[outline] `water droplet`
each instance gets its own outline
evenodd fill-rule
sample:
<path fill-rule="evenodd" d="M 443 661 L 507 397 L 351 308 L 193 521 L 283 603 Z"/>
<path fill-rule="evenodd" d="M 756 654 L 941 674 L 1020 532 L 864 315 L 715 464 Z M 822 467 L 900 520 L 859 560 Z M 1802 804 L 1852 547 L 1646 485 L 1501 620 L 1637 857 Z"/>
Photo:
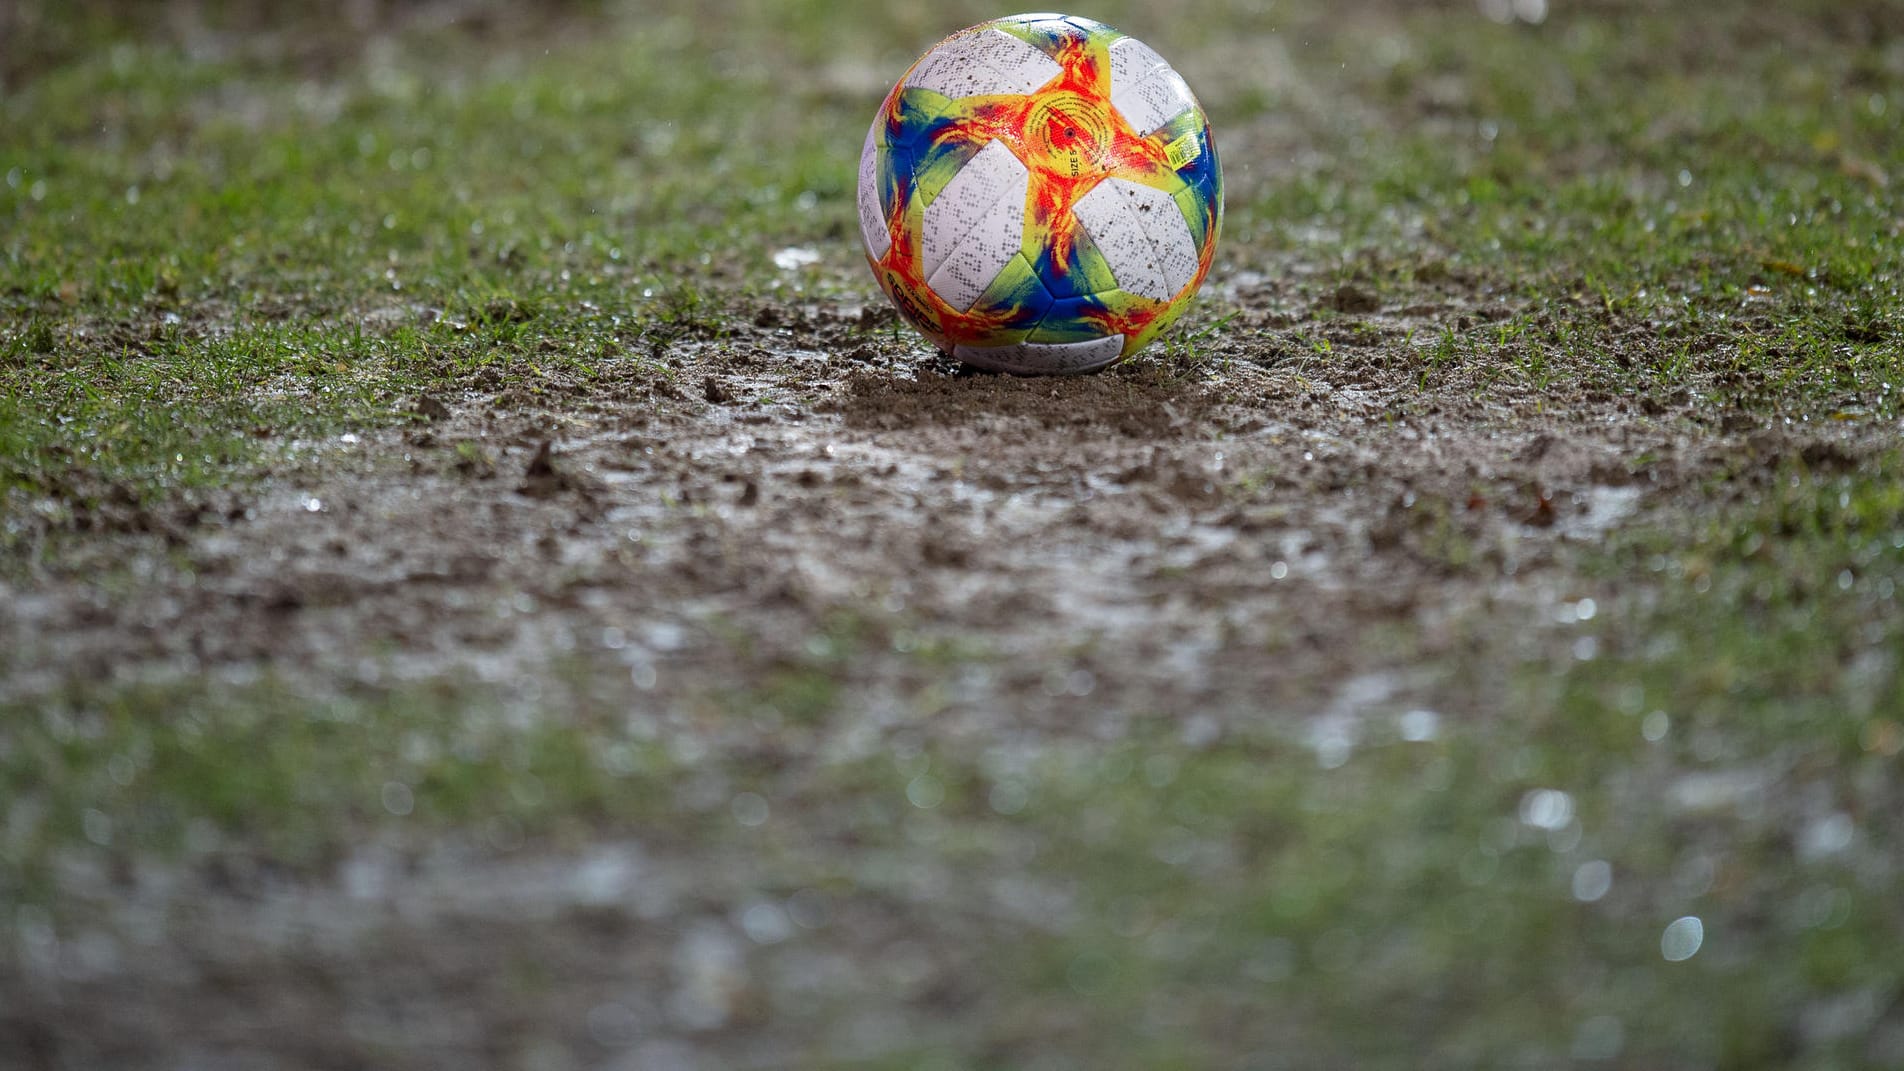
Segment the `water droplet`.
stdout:
<path fill-rule="evenodd" d="M 752 792 L 744 792 L 735 796 L 731 804 L 731 812 L 740 825 L 751 828 L 763 825 L 770 817 L 770 806 L 767 800 L 760 795 Z"/>
<path fill-rule="evenodd" d="M 1520 803 L 1519 816 L 1522 823 L 1531 827 L 1546 830 L 1557 830 L 1565 828 L 1572 822 L 1574 814 L 1574 804 L 1570 796 L 1565 792 L 1553 789 L 1536 789 L 1525 794 Z"/>
<path fill-rule="evenodd" d="M 321 500 L 315 497 L 308 497 L 303 504 L 303 508 L 308 512 L 314 513 L 321 512 L 324 508 Z"/>
<path fill-rule="evenodd" d="M 1677 178 L 1678 183 L 1682 188 L 1689 187 L 1693 181 L 1693 176 L 1689 170 L 1683 169 L 1679 171 Z"/>
<path fill-rule="evenodd" d="M 749 938 L 760 944 L 776 944 L 785 940 L 791 935 L 792 925 L 784 909 L 777 904 L 764 902 L 749 907 L 742 915 L 741 926 Z"/>
<path fill-rule="evenodd" d="M 1600 901 L 1610 890 L 1613 878 L 1611 865 L 1603 860 L 1590 860 L 1577 867 L 1572 879 L 1572 895 L 1578 902 L 1589 903 Z"/>
<path fill-rule="evenodd" d="M 1336 770 L 1347 764 L 1353 753 L 1353 740 L 1344 732 L 1331 729 L 1314 734 L 1312 744 L 1316 754 L 1318 765 L 1324 770 Z"/>
<path fill-rule="evenodd" d="M 597 1043 L 606 1047 L 617 1048 L 630 1046 L 641 1037 L 641 1022 L 639 1016 L 626 1005 L 611 1001 L 596 1005 L 587 1012 L 585 1021 L 589 1035 Z"/>
<path fill-rule="evenodd" d="M 1399 733 L 1404 740 L 1412 742 L 1424 742 L 1434 740 L 1438 734 L 1440 716 L 1432 710 L 1418 709 L 1408 711 L 1399 717 Z"/>
<path fill-rule="evenodd" d="M 1084 697 L 1090 695 L 1095 688 L 1096 680 L 1095 676 L 1091 671 L 1082 668 L 1073 670 L 1065 677 L 1065 692 L 1074 697 Z"/>
<path fill-rule="evenodd" d="M 823 928 L 831 920 L 832 908 L 827 894 L 815 888 L 805 888 L 795 892 L 789 897 L 786 907 L 789 918 L 801 928 L 811 930 Z"/>
<path fill-rule="evenodd" d="M 1273 579 L 1280 580 L 1286 578 L 1289 572 L 1287 563 L 1281 560 L 1277 560 L 1270 566 L 1270 574 Z"/>
<path fill-rule="evenodd" d="M 636 859 L 621 851 L 610 849 L 593 853 L 581 861 L 570 873 L 570 892 L 577 903 L 594 906 L 607 906 L 624 902 L 635 884 L 639 870 Z"/>
<path fill-rule="evenodd" d="M 353 433 L 345 433 L 339 437 L 340 444 L 353 445 L 361 441 L 359 436 Z"/>
<path fill-rule="evenodd" d="M 115 783 L 122 786 L 129 785 L 136 775 L 136 764 L 129 756 L 122 754 L 116 754 L 108 761 L 107 768 L 108 774 Z"/>
<path fill-rule="evenodd" d="M 937 807 L 945 797 L 944 785 L 936 778 L 928 774 L 923 774 L 912 779 L 908 784 L 906 790 L 907 799 L 916 807 L 927 810 Z"/>
<path fill-rule="evenodd" d="M 1588 621 L 1593 619 L 1597 612 L 1597 604 L 1593 598 L 1583 598 L 1574 605 L 1574 616 L 1577 621 Z"/>
<path fill-rule="evenodd" d="M 625 743 L 615 743 L 603 749 L 599 755 L 598 762 L 602 769 L 614 776 L 625 777 L 633 775 L 638 769 L 638 757 L 634 747 Z"/>
<path fill-rule="evenodd" d="M 102 847 L 110 845 L 112 838 L 112 821 L 109 816 L 98 810 L 89 808 L 82 813 L 82 825 L 84 834 L 87 840 L 94 844 Z"/>
<path fill-rule="evenodd" d="M 773 264 L 782 271 L 792 271 L 818 263 L 821 259 L 819 252 L 809 247 L 785 247 L 775 252 L 772 257 Z"/>
<path fill-rule="evenodd" d="M 1704 939 L 1704 930 L 1702 920 L 1694 916 L 1686 916 L 1675 920 L 1666 927 L 1660 939 L 1660 947 L 1663 958 L 1669 962 L 1682 962 L 1691 958 L 1700 950 Z"/>
<path fill-rule="evenodd" d="M 408 785 L 399 781 L 390 781 L 383 785 L 380 795 L 382 805 L 390 814 L 401 817 L 410 815 L 414 809 L 414 794 Z"/>
<path fill-rule="evenodd" d="M 1805 828 L 1799 840 L 1798 848 L 1801 858 L 1812 859 L 1841 852 L 1850 846 L 1855 833 L 1855 826 L 1850 816 L 1840 811 L 1813 820 Z"/>
<path fill-rule="evenodd" d="M 1642 735 L 1648 742 L 1657 742 L 1665 738 L 1670 728 L 1670 716 L 1663 711 L 1656 710 L 1649 713 L 1642 721 Z"/>

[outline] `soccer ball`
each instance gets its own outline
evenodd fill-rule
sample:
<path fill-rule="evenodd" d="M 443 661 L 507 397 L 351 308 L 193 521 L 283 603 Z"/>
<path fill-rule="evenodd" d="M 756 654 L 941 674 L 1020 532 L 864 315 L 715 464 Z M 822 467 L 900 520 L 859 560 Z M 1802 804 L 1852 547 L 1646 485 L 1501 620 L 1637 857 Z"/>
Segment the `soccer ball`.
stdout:
<path fill-rule="evenodd" d="M 1221 176 L 1206 117 L 1183 80 L 1152 48 L 1103 24 L 1079 17 L 1032 13 L 993 20 L 954 34 L 922 56 L 886 97 L 864 143 L 858 179 L 858 208 L 866 256 L 882 288 L 907 320 L 945 353 L 974 366 L 1023 375 L 1094 372 L 1138 351 L 1183 311 L 1211 266 L 1222 214 Z"/>

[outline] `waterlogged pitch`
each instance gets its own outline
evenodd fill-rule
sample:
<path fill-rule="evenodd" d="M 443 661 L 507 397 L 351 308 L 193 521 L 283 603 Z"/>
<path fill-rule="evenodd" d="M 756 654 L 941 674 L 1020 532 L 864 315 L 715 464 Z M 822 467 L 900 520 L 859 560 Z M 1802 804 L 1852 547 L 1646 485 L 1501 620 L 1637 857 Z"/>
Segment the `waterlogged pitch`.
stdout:
<path fill-rule="evenodd" d="M 859 170 L 858 209 L 867 255 L 881 286 L 909 321 L 944 351 L 972 365 L 1015 373 L 1073 373 L 1099 370 L 1139 350 L 1182 312 L 1209 270 L 1222 217 L 1221 176 L 1207 120 L 1181 75 L 1144 43 L 1088 18 L 1022 15 L 987 22 L 954 35 L 925 54 L 888 94 L 866 137 Z"/>
<path fill-rule="evenodd" d="M 854 165 L 876 105 L 932 41 L 1008 9 L 848 0 L 375 3 L 0 0 L 0 1068 L 612 1071 L 1244 1068 L 1899 1071 L 1904 1055 L 1904 40 L 1898 0 L 1486 0 L 1100 0 L 1089 12 L 1155 46 L 1194 87 L 1224 153 L 1221 253 L 1189 308 L 1137 355 L 1091 376 L 966 375 L 900 319 L 866 269 Z M 979 76 L 1027 67 L 1019 89 L 978 96 L 932 59 L 880 114 L 870 217 L 881 273 L 924 269 L 928 222 L 988 151 L 1028 207 L 1043 189 L 1076 199 L 1014 232 L 1000 266 L 960 286 L 1036 277 L 1023 318 L 951 315 L 928 273 L 903 291 L 972 348 L 1089 342 L 1056 307 L 1090 294 L 1105 320 L 1161 306 L 1207 259 L 1217 176 L 1199 117 L 1134 42 L 1069 22 L 988 28 Z M 1087 206 L 1121 178 L 1177 203 L 1196 261 L 1122 260 Z M 1081 181 L 1103 137 L 1056 92 L 1089 73 L 1113 145 L 1197 146 L 1182 168 Z M 972 125 L 1037 97 L 1067 118 L 998 135 Z"/>

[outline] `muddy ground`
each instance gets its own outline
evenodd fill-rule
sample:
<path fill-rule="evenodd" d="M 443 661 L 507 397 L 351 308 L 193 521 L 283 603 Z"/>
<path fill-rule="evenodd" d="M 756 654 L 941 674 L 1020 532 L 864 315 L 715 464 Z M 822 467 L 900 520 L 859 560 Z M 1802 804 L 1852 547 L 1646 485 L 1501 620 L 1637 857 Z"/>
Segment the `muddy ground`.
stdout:
<path fill-rule="evenodd" d="M 1618 596 L 1572 566 L 1610 532 L 1655 521 L 1695 486 L 1750 486 L 1793 456 L 1848 468 L 1872 444 L 1853 427 L 1797 431 L 1655 402 L 1568 392 L 1422 393 L 1389 341 L 1410 325 L 1485 313 L 1454 298 L 1442 309 L 1359 312 L 1325 373 L 1258 340 L 1185 368 L 1158 353 L 1094 378 L 1041 381 L 961 372 L 892 333 L 876 306 L 764 306 L 755 326 L 669 344 L 666 376 L 631 355 L 612 389 L 417 398 L 415 424 L 306 444 L 261 486 L 194 499 L 172 512 L 99 516 L 123 534 L 89 543 L 68 574 L 8 590 L 0 636 L 15 697 L 63 679 L 276 678 L 309 696 L 466 674 L 542 710 L 571 701 L 561 666 L 587 664 L 634 730 L 683 755 L 766 756 L 793 782 L 835 757 L 931 740 L 956 746 L 1177 735 L 1192 746 L 1240 733 L 1308 739 L 1323 758 L 1342 727 L 1420 709 L 1499 715 L 1511 667 L 1583 657 L 1567 608 Z M 306 874 L 209 850 L 195 866 L 69 875 L 69 896 L 110 909 L 111 925 L 42 949 L 37 983 L 10 996 L 6 1030 L 16 1066 L 349 1067 L 778 1067 L 796 1043 L 838 1059 L 924 1045 L 1009 1014 L 960 952 L 1015 926 L 1040 893 L 999 879 L 988 902 L 949 912 L 930 895 L 794 894 L 791 909 L 760 908 L 757 864 L 731 845 L 711 849 L 661 827 L 572 847 L 382 837 Z M 833 659 L 822 710 L 762 684 L 823 654 L 843 625 L 857 646 Z M 108 592 L 85 583 L 83 554 L 131 558 L 132 587 Z M 819 857 L 844 861 L 854 849 L 835 818 L 812 819 Z M 1038 1024 L 1019 1024 L 998 1043 L 1006 1059 L 1042 1052 Z M 937 643 L 985 653 L 984 661 L 935 665 L 907 653 Z M 1462 650 L 1483 647 L 1502 677 L 1454 676 Z M 513 972 L 528 961 L 545 973 L 526 999 Z M 1274 290 L 1236 297 L 1282 318 Z M 803 927 L 826 928 L 826 942 L 781 942 Z"/>
<path fill-rule="evenodd" d="M 1014 666 L 960 705 L 1035 716 L 1053 703 L 1043 667 L 1062 666 L 1100 707 L 1172 715 L 1314 702 L 1329 681 L 1431 666 L 1453 638 L 1436 630 L 1498 612 L 1507 634 L 1584 595 L 1569 555 L 1622 525 L 1648 525 L 1692 488 L 1740 486 L 1795 458 L 1842 470 L 1888 442 L 1890 428 L 1714 412 L 1696 395 L 1619 398 L 1569 385 L 1423 390 L 1399 339 L 1507 311 L 1460 302 L 1343 316 L 1319 306 L 1336 348 L 1325 364 L 1305 350 L 1316 322 L 1264 289 L 1234 297 L 1259 322 L 1303 321 L 1308 330 L 1263 328 L 1193 360 L 1156 351 L 1094 378 L 1026 379 L 977 373 L 935 357 L 895 330 L 879 305 L 761 305 L 753 326 L 710 328 L 659 346 L 667 368 L 628 354 L 585 388 L 561 383 L 411 400 L 412 424 L 300 444 L 260 488 L 191 494 L 170 509 L 106 503 L 78 523 L 118 535 L 75 551 L 65 575 L 9 591 L 7 689 L 15 697 L 51 689 L 68 676 L 129 682 L 267 668 L 313 687 L 471 671 L 494 681 L 534 675 L 567 654 L 603 651 L 640 667 L 658 698 L 692 694 L 791 660 L 838 615 L 870 615 L 929 639 L 963 639 Z M 91 555 L 102 562 L 132 555 L 133 589 L 105 593 L 78 582 Z M 918 688 L 923 681 L 883 679 L 876 658 L 850 676 L 851 689 Z M 1399 623 L 1420 642 L 1401 651 L 1357 639 Z M 717 639 L 719 620 L 747 640 Z"/>

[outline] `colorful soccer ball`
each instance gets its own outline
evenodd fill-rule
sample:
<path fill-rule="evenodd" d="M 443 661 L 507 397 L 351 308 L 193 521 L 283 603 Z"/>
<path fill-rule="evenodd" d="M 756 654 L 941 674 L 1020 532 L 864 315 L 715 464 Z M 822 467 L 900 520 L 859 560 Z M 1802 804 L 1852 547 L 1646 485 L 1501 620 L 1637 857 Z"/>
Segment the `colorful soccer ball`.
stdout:
<path fill-rule="evenodd" d="M 971 365 L 1024 375 L 1098 371 L 1140 349 L 1183 311 L 1210 268 L 1221 221 L 1221 177 L 1207 119 L 1182 78 L 1152 48 L 1105 25 L 1083 18 L 1038 14 L 1000 18 L 954 34 L 921 57 L 886 97 L 865 141 L 858 178 L 858 207 L 865 250 L 879 283 L 904 317 L 941 350 Z"/>

